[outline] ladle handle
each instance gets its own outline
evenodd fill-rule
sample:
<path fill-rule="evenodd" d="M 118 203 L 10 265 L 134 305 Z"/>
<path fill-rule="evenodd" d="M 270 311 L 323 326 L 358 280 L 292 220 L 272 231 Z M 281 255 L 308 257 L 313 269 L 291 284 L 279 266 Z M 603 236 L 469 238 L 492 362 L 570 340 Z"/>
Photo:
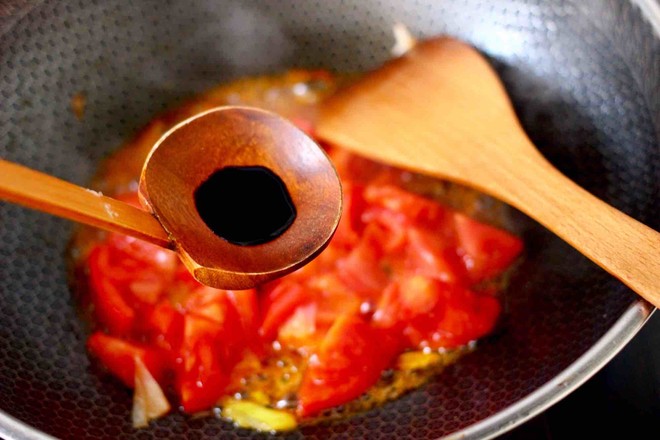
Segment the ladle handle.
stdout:
<path fill-rule="evenodd" d="M 78 222 L 110 231 L 127 234 L 163 247 L 171 247 L 171 242 L 167 233 L 156 219 L 149 213 L 133 206 L 93 191 L 0 158 L 0 199 L 4 200 Z"/>
<path fill-rule="evenodd" d="M 498 193 L 507 201 L 538 221 L 655 306 L 660 308 L 660 233 L 641 223 L 597 198 L 566 177 L 539 155 L 536 160 L 527 157 L 525 162 L 516 164 L 517 172 L 509 172 L 508 178 L 500 181 L 506 188 L 500 187 Z"/>

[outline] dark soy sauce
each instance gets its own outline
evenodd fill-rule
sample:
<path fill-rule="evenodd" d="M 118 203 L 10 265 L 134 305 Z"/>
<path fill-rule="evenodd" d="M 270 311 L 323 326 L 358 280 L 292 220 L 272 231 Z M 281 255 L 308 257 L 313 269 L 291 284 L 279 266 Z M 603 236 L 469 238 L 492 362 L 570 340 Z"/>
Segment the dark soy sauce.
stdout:
<path fill-rule="evenodd" d="M 231 166 L 217 170 L 194 191 L 194 199 L 199 215 L 209 228 L 218 236 L 234 244 L 246 246 L 260 244 L 273 240 L 283 233 L 293 222 L 296 216 L 296 210 L 285 184 L 280 177 L 264 166 Z"/>

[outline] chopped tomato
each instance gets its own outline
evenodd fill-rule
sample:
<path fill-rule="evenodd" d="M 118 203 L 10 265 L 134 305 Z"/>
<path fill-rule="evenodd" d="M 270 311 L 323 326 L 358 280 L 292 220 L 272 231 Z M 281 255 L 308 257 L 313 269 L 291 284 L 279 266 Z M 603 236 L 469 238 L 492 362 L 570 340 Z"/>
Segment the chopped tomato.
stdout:
<path fill-rule="evenodd" d="M 366 224 L 364 228 L 363 240 L 369 234 L 372 243 L 377 243 L 380 249 L 390 257 L 398 258 L 404 251 L 407 239 L 408 220 L 404 214 L 375 206 L 370 206 L 362 213 L 362 219 Z"/>
<path fill-rule="evenodd" d="M 450 220 L 448 210 L 438 203 L 432 200 L 407 191 L 394 185 L 376 185 L 372 184 L 367 186 L 364 195 L 365 199 L 370 205 L 380 207 L 393 212 L 404 214 L 408 222 L 421 224 L 428 227 L 434 227 L 439 234 L 445 231 L 440 227 L 444 225 Z"/>
<path fill-rule="evenodd" d="M 328 273 L 312 277 L 308 280 L 307 285 L 313 289 L 313 301 L 317 305 L 316 322 L 316 326 L 318 331 L 325 333 L 334 322 L 343 314 L 358 314 L 362 303 L 369 300 L 368 298 L 362 298 L 358 293 L 343 282 L 337 272 L 333 271 Z"/>
<path fill-rule="evenodd" d="M 388 328 L 401 328 L 411 348 L 429 347 L 434 348 L 454 348 L 484 336 L 494 328 L 500 312 L 500 306 L 498 300 L 491 296 L 477 294 L 463 287 L 421 275 L 414 275 L 402 278 L 399 282 L 388 286 L 374 314 L 374 321 L 377 326 Z"/>
<path fill-rule="evenodd" d="M 187 311 L 196 315 L 204 317 L 219 324 L 223 324 L 227 319 L 230 310 L 233 306 L 228 297 L 226 291 L 205 286 L 201 286 L 195 290 L 186 304 Z"/>
<path fill-rule="evenodd" d="M 258 322 L 258 308 L 257 293 L 255 289 L 248 289 L 250 290 L 226 291 L 228 297 L 238 312 L 244 329 L 256 329 Z"/>
<path fill-rule="evenodd" d="M 208 409 L 214 406 L 225 393 L 229 380 L 229 376 L 227 372 L 221 368 L 213 358 L 213 348 L 209 345 L 204 345 L 197 348 L 195 352 L 187 353 L 186 356 L 193 361 L 189 369 L 180 372 L 177 376 L 177 384 L 176 388 L 180 401 L 182 407 L 185 412 L 190 414 Z"/>
<path fill-rule="evenodd" d="M 501 308 L 499 301 L 490 295 L 481 295 L 457 285 L 447 285 L 444 291 L 444 312 L 434 327 L 434 331 L 424 336 L 427 345 L 432 348 L 456 348 L 485 336 L 493 330 L 500 314 Z"/>
<path fill-rule="evenodd" d="M 230 356 L 222 338 L 226 333 L 221 322 L 191 313 L 185 316 L 183 345 L 180 353 L 181 361 L 177 369 L 177 381 L 176 386 L 184 411 L 191 413 L 212 407 L 224 393 L 229 381 L 229 376 L 233 365 L 229 361 Z"/>
<path fill-rule="evenodd" d="M 317 324 L 317 305 L 313 302 L 308 304 L 297 307 L 295 311 L 279 328 L 277 339 L 286 346 L 308 349 L 315 346 L 318 341 Z"/>
<path fill-rule="evenodd" d="M 522 251 L 523 245 L 520 239 L 505 231 L 479 222 L 459 213 L 454 213 L 454 221 L 459 243 L 458 249 L 463 258 L 467 270 L 473 283 L 499 275 L 509 267 Z"/>
<path fill-rule="evenodd" d="M 332 245 L 348 249 L 355 245 L 359 240 L 360 233 L 363 228 L 361 217 L 365 206 L 363 195 L 364 190 L 363 186 L 349 181 L 342 183 L 343 205 L 341 218 L 332 240 Z"/>
<path fill-rule="evenodd" d="M 369 231 L 365 231 L 364 235 L 360 241 L 345 257 L 338 259 L 336 264 L 338 278 L 344 282 L 344 291 L 353 291 L 361 295 L 369 297 L 376 297 L 388 283 L 389 279 L 388 270 L 385 263 L 382 259 L 383 254 L 379 240 L 373 229 L 369 229 Z"/>
<path fill-rule="evenodd" d="M 247 348 L 251 349 L 255 354 L 261 354 L 263 349 L 259 335 L 259 314 L 257 293 L 255 289 L 232 291 L 227 291 L 227 295 L 238 314 L 241 328 L 241 332 Z"/>
<path fill-rule="evenodd" d="M 233 366 L 240 358 L 248 347 L 248 340 L 251 335 L 244 333 L 238 313 L 228 295 L 228 291 L 203 286 L 200 290 L 205 290 L 205 294 L 198 294 L 194 296 L 185 319 L 184 343 L 194 345 L 199 338 L 214 339 L 216 353 L 221 357 L 223 362 Z"/>
<path fill-rule="evenodd" d="M 361 317 L 344 314 L 332 326 L 321 343 L 316 354 L 311 358 L 298 393 L 299 401 L 297 411 L 302 416 L 310 416 L 324 409 L 345 403 L 361 395 L 378 380 L 382 372 L 391 362 L 398 347 L 385 343 L 379 330 L 372 327 Z"/>
<path fill-rule="evenodd" d="M 87 346 L 90 352 L 99 359 L 108 370 L 130 387 L 134 387 L 135 367 L 135 358 L 140 359 L 154 377 L 158 380 L 162 378 L 163 370 L 163 363 L 159 351 L 149 347 L 128 342 L 125 340 L 107 335 L 101 332 L 96 332 L 89 337 L 87 342 Z"/>
<path fill-rule="evenodd" d="M 274 287 L 268 288 L 262 295 L 261 309 L 262 311 L 262 322 L 260 328 L 260 334 L 267 340 L 271 340 L 275 338 L 279 326 L 289 318 L 294 312 L 296 308 L 309 300 L 309 294 L 301 284 L 284 279 L 274 284 Z"/>
<path fill-rule="evenodd" d="M 108 237 L 107 243 L 116 253 L 115 258 L 119 259 L 118 263 L 131 268 L 139 268 L 143 270 L 152 270 L 154 274 L 165 280 L 172 281 L 178 260 L 174 252 L 133 237 L 115 233 L 111 233 Z"/>
<path fill-rule="evenodd" d="M 187 268 L 182 264 L 178 264 L 174 272 L 174 282 L 181 285 L 185 288 L 189 289 L 193 289 L 198 288 L 200 284 L 193 276 Z"/>
<path fill-rule="evenodd" d="M 181 346 L 183 335 L 183 313 L 172 306 L 168 300 L 164 300 L 152 309 L 150 313 L 146 313 L 143 326 L 148 338 L 152 343 L 161 348 L 168 351 L 176 350 Z"/>
<path fill-rule="evenodd" d="M 88 341 L 89 350 L 129 387 L 134 385 L 136 359 L 157 379 L 170 378 L 161 388 L 172 387 L 186 413 L 208 410 L 228 393 L 246 391 L 240 378 L 255 377 L 273 360 L 266 357 L 277 340 L 287 357 L 293 349 L 303 378 L 298 391 L 298 415 L 306 417 L 358 397 L 376 382 L 385 368 L 405 349 L 460 347 L 487 334 L 494 328 L 501 310 L 488 279 L 501 275 L 521 253 L 522 242 L 507 232 L 473 220 L 427 197 L 402 189 L 406 173 L 328 145 L 328 152 L 342 179 L 344 210 L 336 232 L 326 249 L 309 264 L 280 279 L 251 290 L 231 291 L 201 286 L 172 252 L 121 234 L 110 234 L 88 255 L 89 275 L 96 320 L 107 333 L 95 332 Z M 189 104 L 182 113 L 171 113 L 151 127 L 165 132 L 166 126 L 213 105 L 206 99 Z M 314 133 L 314 114 L 296 108 L 287 115 L 306 133 Z M 326 73 L 293 72 L 289 78 L 293 83 L 329 80 Z M 118 197 L 134 206 L 140 206 L 136 193 L 128 193 Z M 149 420 L 148 406 L 137 406 L 141 423 Z M 144 385 L 136 396 L 144 400 L 148 389 Z M 151 391 L 160 389 L 147 380 Z"/>
<path fill-rule="evenodd" d="M 135 318 L 135 311 L 126 301 L 119 290 L 108 277 L 108 272 L 112 271 L 109 260 L 110 256 L 110 250 L 107 246 L 101 245 L 93 249 L 88 257 L 88 261 L 90 276 L 90 285 L 91 289 L 95 315 L 97 319 L 103 326 L 107 327 L 112 334 L 119 335 L 127 335 L 132 329 Z"/>
<path fill-rule="evenodd" d="M 407 231 L 408 245 L 405 258 L 405 267 L 409 272 L 421 274 L 431 277 L 435 277 L 443 281 L 462 284 L 465 279 L 466 272 L 461 259 L 457 253 L 456 249 L 451 243 L 446 240 L 439 238 L 434 230 L 428 229 L 424 229 L 411 226 Z"/>

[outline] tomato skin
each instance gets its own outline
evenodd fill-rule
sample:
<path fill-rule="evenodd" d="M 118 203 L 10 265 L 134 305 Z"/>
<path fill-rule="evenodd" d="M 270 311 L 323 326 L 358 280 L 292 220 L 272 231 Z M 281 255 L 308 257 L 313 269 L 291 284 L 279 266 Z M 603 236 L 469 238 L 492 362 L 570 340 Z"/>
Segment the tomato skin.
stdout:
<path fill-rule="evenodd" d="M 371 184 L 366 187 L 364 196 L 366 201 L 372 206 L 388 210 L 392 212 L 403 214 L 409 224 L 416 224 L 435 229 L 437 233 L 442 233 L 451 220 L 450 211 L 438 203 L 425 197 L 412 193 L 392 184 Z"/>
<path fill-rule="evenodd" d="M 95 332 L 88 338 L 87 345 L 89 351 L 102 362 L 105 367 L 131 389 L 134 385 L 135 369 L 135 358 L 139 358 L 144 364 L 157 381 L 162 378 L 164 370 L 164 364 L 160 352 L 149 347 L 129 342 L 123 339 L 107 335 L 101 332 Z"/>
<path fill-rule="evenodd" d="M 107 273 L 110 269 L 110 250 L 107 246 L 101 245 L 94 248 L 90 253 L 88 260 L 90 278 L 90 286 L 92 293 L 92 301 L 94 305 L 94 313 L 98 322 L 107 327 L 110 332 L 115 335 L 128 335 L 133 327 L 135 319 L 135 312 L 126 301 L 119 290 L 111 280 L 107 277 Z"/>
<path fill-rule="evenodd" d="M 257 290 L 253 289 L 249 290 L 231 291 L 226 291 L 229 300 L 235 309 L 238 315 L 240 327 L 240 332 L 246 348 L 250 350 L 258 356 L 264 355 L 264 345 L 261 340 L 259 333 L 259 310 Z"/>
<path fill-rule="evenodd" d="M 404 277 L 388 286 L 373 316 L 375 326 L 392 329 L 399 328 L 405 337 L 409 348 L 455 348 L 486 335 L 494 328 L 502 308 L 497 299 L 489 295 L 480 295 L 462 286 L 445 282 L 418 274 Z"/>
<path fill-rule="evenodd" d="M 183 335 L 184 314 L 165 300 L 144 313 L 145 316 L 142 330 L 147 336 L 150 343 L 169 352 L 173 352 L 179 349 L 182 343 Z"/>
<path fill-rule="evenodd" d="M 298 394 L 299 401 L 297 412 L 300 416 L 305 417 L 313 415 L 324 409 L 345 403 L 361 395 L 379 379 L 383 370 L 390 364 L 398 347 L 390 342 L 384 344 L 382 332 L 372 327 L 361 317 L 349 314 L 345 314 L 335 321 L 318 348 L 317 353 L 312 357 L 304 374 Z"/>
<path fill-rule="evenodd" d="M 472 282 L 476 283 L 501 274 L 512 264 L 522 251 L 523 244 L 520 239 L 505 231 L 479 222 L 459 213 L 454 213 L 454 220 L 458 241 L 459 252 L 463 257 L 464 262 Z"/>
<path fill-rule="evenodd" d="M 331 242 L 333 246 L 337 246 L 343 249 L 349 249 L 353 246 L 358 243 L 363 226 L 361 219 L 362 213 L 365 207 L 365 201 L 363 195 L 364 187 L 354 182 L 347 181 L 342 183 L 342 187 L 343 205 L 341 218 Z"/>
<path fill-rule="evenodd" d="M 284 279 L 277 282 L 270 288 L 262 294 L 261 308 L 262 312 L 262 320 L 259 332 L 262 337 L 267 341 L 271 341 L 276 337 L 279 326 L 287 320 L 294 312 L 297 307 L 307 302 L 310 298 L 309 292 L 298 282 Z"/>
<path fill-rule="evenodd" d="M 254 314 L 257 310 L 247 310 L 257 298 L 250 298 L 250 292 L 234 292 L 202 286 L 195 290 L 186 305 L 187 311 L 185 315 L 182 346 L 179 354 L 181 361 L 176 370 L 176 388 L 179 395 L 181 404 L 186 412 L 191 413 L 207 409 L 215 404 L 225 393 L 234 366 L 239 362 L 250 347 L 250 334 L 246 334 L 244 324 L 234 301 L 240 301 L 242 311 Z M 238 295 L 246 293 L 246 298 L 238 300 Z"/>
<path fill-rule="evenodd" d="M 183 411 L 189 414 L 193 414 L 197 412 L 207 410 L 215 405 L 224 394 L 229 381 L 227 374 L 220 370 L 216 369 L 209 370 L 200 366 L 196 371 L 192 370 L 186 374 L 178 381 L 177 392 Z"/>
<path fill-rule="evenodd" d="M 448 292 L 445 297 L 444 313 L 436 324 L 433 332 L 425 335 L 428 346 L 432 348 L 456 348 L 483 337 L 492 332 L 496 324 L 501 311 L 500 301 L 489 295 L 481 295 L 456 285 L 450 285 Z"/>
<path fill-rule="evenodd" d="M 339 279 L 344 283 L 346 291 L 353 291 L 361 295 L 368 297 L 377 297 L 389 281 L 389 277 L 382 260 L 383 253 L 379 242 L 379 238 L 373 229 L 367 228 L 358 244 L 344 257 L 337 260 L 336 265 L 336 272 Z"/>
<path fill-rule="evenodd" d="M 467 280 L 467 274 L 462 261 L 456 251 L 455 247 L 447 243 L 448 241 L 438 236 L 438 233 L 433 230 L 420 228 L 412 226 L 407 229 L 407 247 L 404 263 L 406 270 L 410 273 L 421 274 L 430 277 L 438 278 L 443 281 L 460 284 L 464 284 Z"/>
<path fill-rule="evenodd" d="M 297 307 L 294 312 L 285 322 L 281 324 L 278 330 L 277 340 L 284 346 L 295 347 L 300 350 L 308 351 L 313 349 L 319 343 L 319 333 L 317 325 L 317 312 L 318 308 L 316 303 L 313 302 Z"/>
<path fill-rule="evenodd" d="M 222 323 L 193 313 L 187 313 L 184 319 L 184 337 L 180 355 L 181 360 L 176 369 L 176 388 L 182 406 L 185 412 L 190 413 L 207 409 L 215 404 L 224 393 L 229 380 L 229 374 L 233 366 L 228 362 L 226 348 L 222 339 L 224 331 Z"/>

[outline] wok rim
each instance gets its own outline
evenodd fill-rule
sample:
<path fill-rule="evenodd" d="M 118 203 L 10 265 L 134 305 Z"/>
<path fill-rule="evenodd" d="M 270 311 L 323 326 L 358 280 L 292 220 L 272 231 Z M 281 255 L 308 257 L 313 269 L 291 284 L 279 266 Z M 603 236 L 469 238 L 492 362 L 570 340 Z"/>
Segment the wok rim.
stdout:
<path fill-rule="evenodd" d="M 566 368 L 543 385 L 515 403 L 480 421 L 436 440 L 455 440 L 492 439 L 509 431 L 541 413 L 568 395 L 597 373 L 628 344 L 644 325 L 656 310 L 652 305 L 643 299 L 639 299 L 630 305 L 626 310 L 598 341 Z M 0 437 L 9 440 L 51 440 L 56 438 L 0 410 Z M 650 25 L 654 33 L 654 37 L 660 39 L 660 4 L 653 0 L 627 0 L 639 9 L 642 16 Z M 4 29 L 0 29 L 0 35 L 10 32 L 14 25 L 31 10 L 39 5 L 40 0 L 22 9 L 19 1 L 18 13 Z"/>

